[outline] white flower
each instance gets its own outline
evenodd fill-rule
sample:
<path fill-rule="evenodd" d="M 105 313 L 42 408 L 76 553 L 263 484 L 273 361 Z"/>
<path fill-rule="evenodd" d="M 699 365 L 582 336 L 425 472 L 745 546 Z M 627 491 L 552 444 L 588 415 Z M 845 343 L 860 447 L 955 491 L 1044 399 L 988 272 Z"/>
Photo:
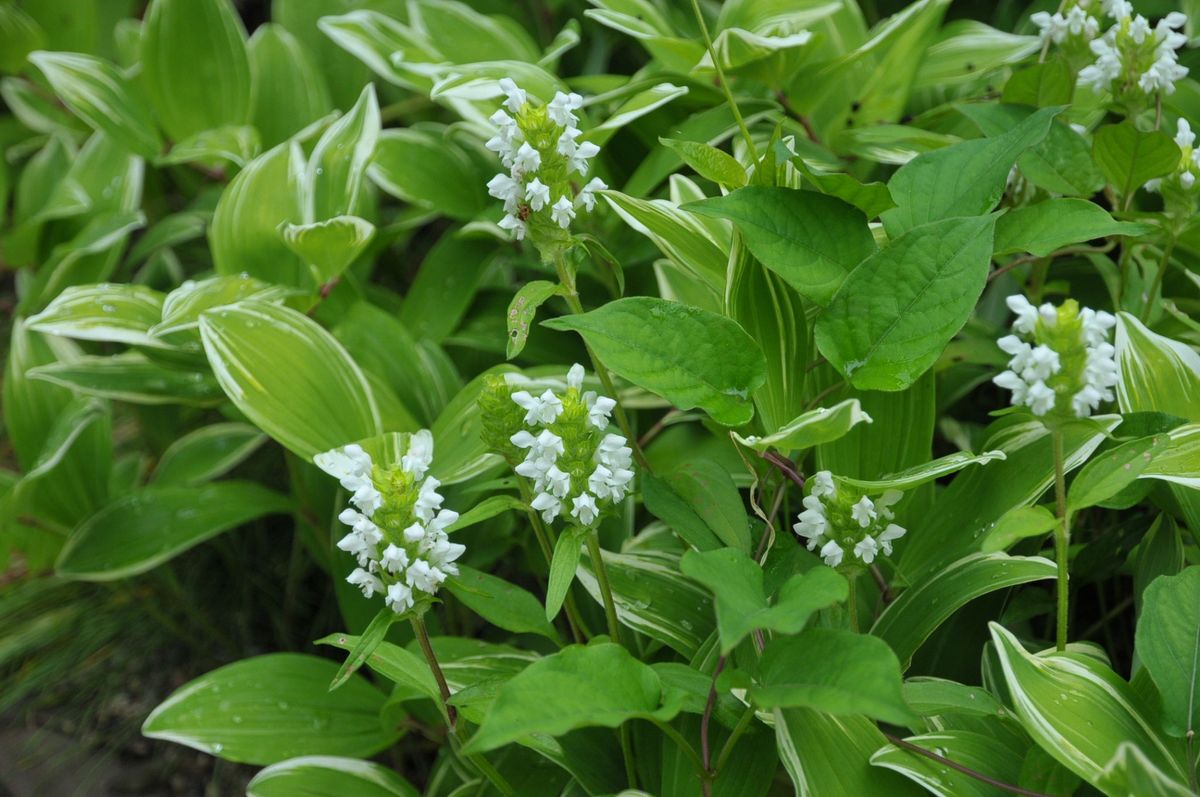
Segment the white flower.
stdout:
<path fill-rule="evenodd" d="M 409 564 L 409 558 L 406 550 L 394 544 L 389 544 L 385 550 L 380 561 L 382 566 L 388 571 L 393 573 L 407 568 Z"/>
<path fill-rule="evenodd" d="M 502 78 L 499 82 L 499 86 L 501 90 L 507 97 L 505 104 L 512 113 L 518 113 L 527 101 L 527 92 L 517 86 L 513 80 L 509 78 Z"/>
<path fill-rule="evenodd" d="M 1078 77 L 1079 83 L 1089 86 L 1097 93 L 1108 88 L 1112 81 L 1119 77 L 1123 68 L 1121 54 L 1114 44 L 1114 36 L 1113 29 L 1103 37 L 1091 41 L 1088 46 L 1097 57 L 1097 61 L 1081 70 Z"/>
<path fill-rule="evenodd" d="M 552 461 L 565 452 L 564 443 L 562 439 L 556 434 L 548 429 L 544 429 L 537 437 L 536 454 L 539 458 Z"/>
<path fill-rule="evenodd" d="M 992 379 L 993 383 L 1002 388 L 1012 391 L 1011 404 L 1015 406 L 1024 406 L 1027 402 L 1029 385 L 1021 376 L 1012 371 L 1004 371 Z"/>
<path fill-rule="evenodd" d="M 514 175 L 537 171 L 541 165 L 541 156 L 538 150 L 530 146 L 528 142 L 523 142 L 516 152 L 513 165 Z"/>
<path fill-rule="evenodd" d="M 1128 0 L 1101 0 L 1102 11 L 1117 21 L 1121 21 L 1131 16 L 1133 12 L 1132 3 Z"/>
<path fill-rule="evenodd" d="M 490 196 L 503 201 L 505 211 L 510 214 L 516 213 L 521 196 L 521 184 L 510 176 L 499 172 L 487 184 L 488 192 Z"/>
<path fill-rule="evenodd" d="M 894 518 L 894 512 L 890 509 L 904 497 L 901 491 L 892 489 L 885 492 L 874 500 L 874 507 L 880 516 L 888 521 Z"/>
<path fill-rule="evenodd" d="M 559 137 L 556 143 L 556 151 L 560 154 L 567 158 L 571 158 L 576 154 L 578 147 L 576 139 L 583 134 L 579 128 L 567 126 Z"/>
<path fill-rule="evenodd" d="M 1105 311 L 1095 311 L 1090 308 L 1083 308 L 1080 312 L 1080 319 L 1084 331 L 1086 343 L 1090 346 L 1097 346 L 1107 341 L 1108 331 L 1116 326 L 1116 317 Z"/>
<path fill-rule="evenodd" d="M 1179 176 L 1180 183 L 1184 189 L 1190 189 L 1195 183 L 1195 175 L 1188 171 L 1184 171 Z"/>
<path fill-rule="evenodd" d="M 1095 37 L 1099 31 L 1099 21 L 1085 12 L 1083 8 L 1076 6 L 1071 8 L 1066 17 L 1067 27 L 1070 34 L 1076 36 L 1082 36 L 1089 40 Z"/>
<path fill-rule="evenodd" d="M 531 503 L 531 507 L 536 511 L 540 511 L 543 521 L 548 524 L 552 523 L 561 511 L 562 505 L 559 499 L 549 493 L 544 492 L 537 494 Z"/>
<path fill-rule="evenodd" d="M 525 197 L 528 200 L 533 211 L 539 211 L 549 202 L 550 196 L 549 187 L 544 184 L 535 176 L 525 187 Z"/>
<path fill-rule="evenodd" d="M 836 495 L 836 488 L 830 471 L 826 470 L 815 472 L 810 480 L 811 490 L 811 495 L 819 498 L 823 497 L 834 498 Z"/>
<path fill-rule="evenodd" d="M 798 522 L 793 525 L 793 530 L 799 535 L 808 539 L 808 549 L 813 550 L 821 541 L 828 528 L 828 522 L 824 507 L 819 498 L 813 495 L 809 495 L 803 501 L 806 510 L 798 514 Z"/>
<path fill-rule="evenodd" d="M 1017 316 L 1012 325 L 1013 331 L 1022 334 L 1030 334 L 1034 331 L 1038 315 L 1037 310 L 1024 295 L 1018 295 L 1007 296 L 1006 303 L 1009 309 Z"/>
<path fill-rule="evenodd" d="M 871 564 L 874 560 L 879 548 L 875 539 L 870 536 L 865 536 L 856 544 L 853 550 L 855 555 L 866 564 Z"/>
<path fill-rule="evenodd" d="M 1039 345 L 1031 350 L 1028 363 L 1022 373 L 1023 378 L 1031 382 L 1047 379 L 1061 370 L 1061 363 L 1058 353 L 1046 345 Z"/>
<path fill-rule="evenodd" d="M 892 552 L 892 542 L 904 536 L 906 532 L 905 529 L 893 523 L 888 525 L 883 532 L 879 535 L 877 539 L 880 549 L 884 555 L 890 556 Z"/>
<path fill-rule="evenodd" d="M 1054 408 L 1056 393 L 1043 382 L 1039 381 L 1029 385 L 1026 402 L 1035 416 L 1044 416 Z"/>
<path fill-rule="evenodd" d="M 551 424 L 555 422 L 562 410 L 562 403 L 549 387 L 540 397 L 535 397 L 526 391 L 517 391 L 512 394 L 513 401 L 527 411 L 524 420 L 527 425 L 543 424 Z"/>
<path fill-rule="evenodd" d="M 408 449 L 401 459 L 401 467 L 407 472 L 418 478 L 422 477 L 428 469 L 432 461 L 434 444 L 432 433 L 425 428 L 412 434 L 410 438 Z"/>
<path fill-rule="evenodd" d="M 498 224 L 500 228 L 512 231 L 513 235 L 516 240 L 523 240 L 525 236 L 527 228 L 525 223 L 516 216 L 510 213 L 505 215 Z"/>
<path fill-rule="evenodd" d="M 578 122 L 578 117 L 572 112 L 580 109 L 583 104 L 583 97 L 576 93 L 566 94 L 560 91 L 556 93 L 554 97 L 547 106 L 548 115 L 557 124 L 564 127 L 572 125 Z"/>
<path fill-rule="evenodd" d="M 602 431 L 608 427 L 610 416 L 616 405 L 616 401 L 610 397 L 591 394 L 588 402 L 589 412 L 589 422 L 598 429 Z"/>
<path fill-rule="evenodd" d="M 567 378 L 567 386 L 576 390 L 581 390 L 585 376 L 585 368 L 580 364 L 575 362 L 568 371 Z"/>
<path fill-rule="evenodd" d="M 357 568 L 348 575 L 346 581 L 352 585 L 359 587 L 366 598 L 371 598 L 377 592 L 383 591 L 383 583 L 379 578 L 360 567 Z"/>
<path fill-rule="evenodd" d="M 555 465 L 551 464 L 547 470 L 544 477 L 546 484 L 546 489 L 552 494 L 561 499 L 566 498 L 571 489 L 571 483 L 569 474 L 561 470 Z"/>
<path fill-rule="evenodd" d="M 352 444 L 315 455 L 313 462 L 322 470 L 340 481 L 341 487 L 353 493 L 371 483 L 370 478 L 372 467 L 371 457 L 358 445 Z"/>
<path fill-rule="evenodd" d="M 411 544 L 418 543 L 424 539 L 426 532 L 424 526 L 420 523 L 414 523 L 403 530 L 402 534 L 405 542 Z"/>
<path fill-rule="evenodd" d="M 576 214 L 573 203 L 568 197 L 564 195 L 555 202 L 551 208 L 551 213 L 552 219 L 564 229 L 568 228 L 572 220 Z"/>
<path fill-rule="evenodd" d="M 419 519 L 427 523 L 433 519 L 434 515 L 441 506 L 443 497 L 435 491 L 441 484 L 439 480 L 431 476 L 426 478 L 419 489 L 418 497 L 414 507 L 414 512 Z"/>
<path fill-rule="evenodd" d="M 336 545 L 339 549 L 356 557 L 359 567 L 368 567 L 377 553 L 376 549 L 372 546 L 360 535 L 352 532 L 344 536 Z"/>
<path fill-rule="evenodd" d="M 873 502 L 866 496 L 862 496 L 858 502 L 852 506 L 852 517 L 860 526 L 864 528 L 868 527 L 877 516 Z"/>
<path fill-rule="evenodd" d="M 588 482 L 588 489 L 598 497 L 602 499 L 609 497 L 610 493 L 609 482 L 613 475 L 613 471 L 602 464 L 597 464 L 593 472 L 589 477 Z"/>
<path fill-rule="evenodd" d="M 430 532 L 444 534 L 447 528 L 457 522 L 460 516 L 458 512 L 448 509 L 441 509 L 433 519 L 428 524 L 428 528 Z"/>
<path fill-rule="evenodd" d="M 422 559 L 416 559 L 409 567 L 406 574 L 407 583 L 414 588 L 430 594 L 435 593 L 440 585 L 445 579 L 445 574 Z"/>
<path fill-rule="evenodd" d="M 1152 178 L 1143 185 L 1144 189 L 1152 193 L 1156 193 L 1160 190 L 1162 179 L 1160 178 Z"/>
<path fill-rule="evenodd" d="M 350 497 L 350 502 L 359 508 L 363 513 L 369 517 L 382 506 L 382 495 L 372 484 L 364 484 Z"/>
<path fill-rule="evenodd" d="M 570 158 L 570 167 L 572 171 L 576 171 L 581 175 L 586 175 L 589 168 L 588 161 L 600 152 L 600 147 L 592 142 L 585 141 L 579 144 L 575 152 Z"/>
<path fill-rule="evenodd" d="M 395 612 L 399 614 L 405 612 L 414 605 L 412 589 L 399 581 L 388 586 L 385 599 L 385 604 Z"/>
<path fill-rule="evenodd" d="M 1133 18 L 1128 29 L 1128 33 L 1136 44 L 1142 44 L 1151 33 L 1151 28 L 1147 19 L 1139 13 L 1137 16 Z"/>
<path fill-rule="evenodd" d="M 820 554 L 825 564 L 831 567 L 836 567 L 841 564 L 844 554 L 843 549 L 835 542 L 831 540 L 824 544 L 820 550 Z"/>
<path fill-rule="evenodd" d="M 598 515 L 598 509 L 594 497 L 590 494 L 585 492 L 575 497 L 572 502 L 573 506 L 571 513 L 582 525 L 589 526 L 594 522 Z"/>
<path fill-rule="evenodd" d="M 605 190 L 609 187 L 598 177 L 594 177 L 582 188 L 576 199 L 576 205 L 584 207 L 587 212 L 591 212 L 596 202 L 595 192 Z"/>
<path fill-rule="evenodd" d="M 1193 147 L 1196 138 L 1195 134 L 1191 129 L 1190 124 L 1187 119 L 1181 117 L 1177 122 L 1177 132 L 1174 138 L 1177 145 L 1182 149 Z"/>
<path fill-rule="evenodd" d="M 1068 27 L 1067 20 L 1059 13 L 1050 14 L 1044 10 L 1031 15 L 1030 20 L 1039 30 L 1039 36 L 1044 41 L 1051 41 L 1055 43 L 1061 43 L 1065 40 L 1068 33 Z"/>
<path fill-rule="evenodd" d="M 1072 409 L 1077 417 L 1086 417 L 1090 415 L 1091 411 L 1097 409 L 1102 398 L 1101 392 L 1091 385 L 1087 385 L 1075 394 L 1072 398 Z"/>

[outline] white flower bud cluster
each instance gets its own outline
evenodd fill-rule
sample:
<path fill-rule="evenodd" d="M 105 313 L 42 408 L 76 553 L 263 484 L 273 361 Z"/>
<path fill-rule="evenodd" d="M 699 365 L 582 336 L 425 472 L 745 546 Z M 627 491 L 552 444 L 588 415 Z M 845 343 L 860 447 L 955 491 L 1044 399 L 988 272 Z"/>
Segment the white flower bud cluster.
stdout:
<path fill-rule="evenodd" d="M 1178 179 L 1179 185 L 1185 190 L 1190 190 L 1196 185 L 1197 177 L 1200 172 L 1200 152 L 1194 148 L 1196 136 L 1192 130 L 1189 121 L 1181 117 L 1177 122 L 1177 129 L 1174 140 L 1181 151 L 1180 163 L 1174 176 Z M 1171 175 L 1166 178 L 1157 178 L 1147 181 L 1144 186 L 1147 191 L 1157 192 L 1162 189 L 1164 180 L 1171 180 Z"/>
<path fill-rule="evenodd" d="M 1047 302 L 1036 308 L 1024 296 L 1014 295 L 1007 298 L 1007 305 L 1016 315 L 1011 334 L 998 339 L 997 344 L 1010 358 L 1007 369 L 992 380 L 995 384 L 1012 392 L 1011 404 L 1018 406 L 1027 406 L 1035 416 L 1045 416 L 1058 409 L 1065 415 L 1065 405 L 1058 404 L 1060 397 L 1070 399 L 1070 414 L 1080 418 L 1089 416 L 1104 401 L 1110 401 L 1119 376 L 1114 347 L 1107 339 L 1117 320 L 1110 313 L 1080 307 L 1071 299 L 1058 308 Z"/>
<path fill-rule="evenodd" d="M 1187 76 L 1189 70 L 1178 63 L 1177 51 L 1187 43 L 1187 36 L 1179 31 L 1187 24 L 1187 16 L 1180 12 L 1170 12 L 1152 28 L 1148 20 L 1140 14 L 1134 15 L 1130 0 L 1102 0 L 1102 11 L 1116 22 L 1098 38 L 1092 34 L 1088 45 L 1096 60 L 1079 71 L 1078 83 L 1099 92 L 1111 89 L 1115 92 L 1134 85 L 1148 96 L 1159 92 L 1170 94 L 1174 92 L 1176 82 Z M 1061 24 L 1051 16 L 1048 20 L 1040 17 L 1038 23 L 1043 36 L 1060 43 L 1066 37 L 1061 32 Z"/>
<path fill-rule="evenodd" d="M 840 567 L 846 559 L 848 551 L 863 564 L 870 565 L 879 554 L 891 556 L 892 543 L 904 536 L 907 530 L 893 522 L 895 517 L 891 508 L 904 496 L 898 490 L 889 490 L 873 500 L 865 495 L 854 495 L 836 485 L 830 471 L 819 471 L 809 479 L 809 495 L 803 499 L 804 511 L 799 514 L 793 530 L 806 540 L 808 550 L 818 550 L 825 564 L 831 567 Z"/>
<path fill-rule="evenodd" d="M 547 211 L 551 221 L 563 230 L 568 229 L 579 207 L 589 213 L 595 205 L 597 192 L 608 187 L 599 177 L 593 177 L 575 195 L 569 180 L 572 173 L 586 178 L 591 161 L 601 150 L 594 142 L 578 141 L 583 132 L 576 126 L 579 120 L 575 112 L 582 107 L 583 99 L 579 94 L 558 92 L 544 108 L 535 108 L 529 101 L 528 93 L 507 77 L 499 81 L 500 90 L 506 95 L 505 106 L 489 117 L 497 131 L 484 145 L 496 153 L 509 172 L 496 174 L 487 184 L 489 195 L 504 202 L 505 215 L 498 224 L 520 240 L 527 235 L 531 215 Z"/>
<path fill-rule="evenodd" d="M 1030 20 L 1039 30 L 1039 35 L 1043 42 L 1051 42 L 1055 44 L 1063 44 L 1071 36 L 1087 41 L 1094 39 L 1099 33 L 1100 21 L 1086 12 L 1085 7 L 1087 2 L 1070 8 L 1065 15 L 1061 12 L 1050 13 L 1045 11 L 1036 12 L 1030 16 Z"/>
<path fill-rule="evenodd" d="M 548 524 L 565 512 L 580 526 L 593 526 L 605 505 L 619 503 L 633 486 L 632 451 L 624 437 L 617 434 L 604 434 L 616 402 L 611 398 L 582 390 L 584 368 L 575 363 L 567 375 L 568 391 L 561 397 L 548 388 L 537 397 L 524 390 L 512 392 L 512 400 L 525 411 L 524 423 L 528 428 L 512 434 L 511 443 L 526 452 L 524 460 L 515 467 L 516 474 L 532 480 L 536 496 L 530 504 Z"/>
<path fill-rule="evenodd" d="M 443 497 L 436 492 L 441 482 L 426 474 L 433 457 L 433 437 L 427 429 L 411 436 L 409 449 L 395 470 L 377 471 L 369 454 L 354 443 L 316 456 L 313 461 L 327 473 L 335 477 L 351 495 L 352 507 L 339 514 L 339 520 L 352 529 L 336 544 L 339 549 L 356 557 L 358 567 L 346 578 L 349 583 L 360 588 L 367 599 L 382 592 L 387 606 L 399 614 L 411 610 L 425 595 L 432 597 L 446 578 L 459 572 L 454 562 L 465 552 L 465 546 L 450 542 L 445 529 L 459 518 L 458 512 L 441 508 Z"/>

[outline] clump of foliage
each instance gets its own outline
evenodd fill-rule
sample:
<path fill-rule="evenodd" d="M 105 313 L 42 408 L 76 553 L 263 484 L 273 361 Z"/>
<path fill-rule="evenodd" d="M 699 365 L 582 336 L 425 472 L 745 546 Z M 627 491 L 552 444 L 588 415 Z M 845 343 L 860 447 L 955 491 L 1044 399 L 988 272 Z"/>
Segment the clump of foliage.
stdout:
<path fill-rule="evenodd" d="M 2 473 L 0 544 L 20 587 L 0 586 L 0 623 L 25 632 L 0 665 L 49 644 L 36 630 L 58 615 L 20 597 L 60 586 L 71 619 L 98 590 L 163 581 L 165 602 L 146 601 L 147 616 L 186 610 L 215 648 L 255 652 L 184 684 L 146 717 L 143 733 L 260 768 L 249 795 L 907 795 L 1195 795 L 1200 671 L 1200 224 L 1196 224 L 1200 85 L 1190 76 L 1193 3 L 1093 0 L 1001 4 L 594 0 L 589 5 L 419 0 L 278 0 L 252 35 L 230 0 L 1 4 L 3 131 L 4 260 L 15 276 L 3 413 L 12 467 Z M 190 601 L 206 579 L 175 579 L 190 563 L 251 584 L 280 617 L 279 634 L 239 647 L 228 615 Z M 251 529 L 269 539 L 282 564 L 223 545 Z"/>

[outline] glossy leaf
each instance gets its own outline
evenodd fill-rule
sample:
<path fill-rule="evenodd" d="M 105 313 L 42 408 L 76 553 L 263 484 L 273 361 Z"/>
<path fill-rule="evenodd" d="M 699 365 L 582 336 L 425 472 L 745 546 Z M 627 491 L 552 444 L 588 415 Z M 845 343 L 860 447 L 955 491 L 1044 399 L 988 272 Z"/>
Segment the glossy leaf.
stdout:
<path fill-rule="evenodd" d="M 368 83 L 353 108 L 326 129 L 316 144 L 307 162 L 302 189 L 304 220 L 309 223 L 356 213 L 367 169 L 374 154 L 380 131 L 379 109 L 373 84 Z"/>
<path fill-rule="evenodd" d="M 524 285 L 517 291 L 509 305 L 506 317 L 507 334 L 506 357 L 511 360 L 519 354 L 524 348 L 530 332 L 530 327 L 540 306 L 553 296 L 560 292 L 559 284 L 546 280 L 535 280 Z"/>
<path fill-rule="evenodd" d="M 1162 576 L 1150 583 L 1143 594 L 1142 610 L 1136 633 L 1136 647 L 1139 660 L 1147 668 L 1161 696 L 1166 729 L 1174 736 L 1183 736 L 1196 727 L 1200 705 L 1200 622 L 1200 567 L 1188 567 L 1176 575 Z"/>
<path fill-rule="evenodd" d="M 494 625 L 514 633 L 534 633 L 553 639 L 557 639 L 557 634 L 547 620 L 545 611 L 540 601 L 527 591 L 495 576 L 461 565 L 459 574 L 448 579 L 444 587 L 466 606 Z"/>
<path fill-rule="evenodd" d="M 304 756 L 276 763 L 260 771 L 246 786 L 246 797 L 292 797 L 301 793 L 309 797 L 345 797 L 348 793 L 358 797 L 420 797 L 420 793 L 407 781 L 391 769 L 382 765 L 349 757 L 321 756 Z"/>
<path fill-rule="evenodd" d="M 244 423 L 228 422 L 200 427 L 180 437 L 170 445 L 159 459 L 150 481 L 157 485 L 191 485 L 205 482 L 223 475 L 251 455 L 266 440 L 265 436 L 254 427 Z"/>
<path fill-rule="evenodd" d="M 255 89 L 253 105 L 252 120 L 266 148 L 278 145 L 303 128 L 328 114 L 333 109 L 325 76 L 319 69 L 312 55 L 293 34 L 277 22 L 259 25 L 250 38 L 247 47 L 250 69 Z"/>
<path fill-rule="evenodd" d="M 1130 441 L 1105 452 L 1086 464 L 1072 482 L 1067 496 L 1069 509 L 1075 511 L 1107 501 L 1139 477 L 1150 466 L 1153 459 L 1168 448 L 1170 441 L 1169 435 L 1157 435 Z"/>
<path fill-rule="evenodd" d="M 161 342 L 148 334 L 149 328 L 159 322 L 164 297 L 158 292 L 142 285 L 102 283 L 93 285 L 68 287 L 60 294 L 40 313 L 27 320 L 31 330 L 85 340 L 111 341 L 137 345 L 162 346 Z"/>
<path fill-rule="evenodd" d="M 375 234 L 375 226 L 364 219 L 354 216 L 337 216 L 323 221 L 300 225 L 286 224 L 280 230 L 284 243 L 306 263 L 314 282 L 319 285 L 324 285 L 339 277 L 369 245 Z"/>
<path fill-rule="evenodd" d="M 734 157 L 723 151 L 704 143 L 663 138 L 660 143 L 678 153 L 685 163 L 701 176 L 732 189 L 742 188 L 746 183 L 746 171 Z"/>
<path fill-rule="evenodd" d="M 742 499 L 730 475 L 717 463 L 700 461 L 687 463 L 669 472 L 658 475 L 648 473 L 643 495 L 649 511 L 669 526 L 694 547 L 705 550 L 724 545 L 748 553 L 750 549 L 750 534 Z"/>
<path fill-rule="evenodd" d="M 1116 388 L 1118 404 L 1123 412 L 1146 411 L 1164 412 L 1193 421 L 1200 421 L 1200 354 L 1185 344 L 1153 332 L 1130 313 L 1117 313 L 1118 321 L 1115 338 L 1116 354 L 1121 376 Z"/>
<path fill-rule="evenodd" d="M 994 246 L 996 255 L 1014 252 L 1029 252 L 1042 258 L 1067 245 L 1085 243 L 1093 239 L 1115 236 L 1139 237 L 1156 229 L 1151 225 L 1115 221 L 1107 211 L 1092 202 L 1083 199 L 1059 198 L 1012 210 L 997 221 Z"/>
<path fill-rule="evenodd" d="M 955 762 L 1003 783 L 1017 784 L 1020 779 L 1024 751 L 995 737 L 974 731 L 954 728 L 906 737 L 905 741 Z M 901 748 L 889 743 L 870 757 L 872 765 L 900 773 L 939 797 L 996 797 L 1003 792 L 979 779 L 973 778 L 932 759 Z"/>
<path fill-rule="evenodd" d="M 209 372 L 192 367 L 174 367 L 133 352 L 110 356 L 84 356 L 31 369 L 28 377 L 73 389 L 85 395 L 147 405 L 170 404 L 201 406 L 213 406 L 221 402 L 224 396 L 215 378 Z"/>
<path fill-rule="evenodd" d="M 465 151 L 457 145 L 446 130 L 439 134 L 430 130 L 416 129 L 390 129 L 381 134 L 367 173 L 371 180 L 384 191 L 405 201 L 460 220 L 471 220 L 488 209 L 488 200 L 484 185 L 489 175 L 482 174 Z"/>

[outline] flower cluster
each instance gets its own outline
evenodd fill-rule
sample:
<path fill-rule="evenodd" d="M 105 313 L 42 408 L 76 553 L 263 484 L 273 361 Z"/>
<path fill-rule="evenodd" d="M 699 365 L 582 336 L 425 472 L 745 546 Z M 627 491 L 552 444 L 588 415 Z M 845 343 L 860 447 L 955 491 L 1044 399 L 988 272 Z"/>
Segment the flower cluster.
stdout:
<path fill-rule="evenodd" d="M 510 373 L 487 384 L 480 400 L 486 443 L 512 463 L 517 474 L 531 481 L 535 495 L 530 505 L 550 524 L 562 514 L 581 527 L 593 526 L 605 509 L 623 500 L 633 486 L 632 450 L 623 436 L 607 432 L 616 401 L 583 389 L 584 368 L 576 363 L 568 372 L 565 390 L 559 393 L 548 387 L 539 392 L 518 388 L 531 387 L 522 377 Z"/>
<path fill-rule="evenodd" d="M 344 489 L 351 493 L 350 502 L 354 506 L 341 512 L 338 519 L 352 530 L 337 543 L 338 548 L 356 557 L 358 566 L 346 580 L 359 588 L 368 599 L 382 592 L 387 606 L 399 614 L 429 602 L 447 576 L 459 573 L 455 562 L 466 548 L 449 540 L 445 529 L 459 518 L 458 512 L 441 508 L 443 497 L 436 492 L 441 482 L 426 474 L 433 456 L 433 437 L 427 429 L 411 435 L 408 448 L 398 464 L 386 469 L 375 465 L 363 447 L 352 444 L 317 455 L 313 460 L 322 470 L 338 479 Z"/>
<path fill-rule="evenodd" d="M 499 81 L 501 92 L 506 96 L 505 105 L 489 118 L 497 130 L 484 146 L 497 153 L 509 172 L 496 174 L 487 184 L 489 195 L 504 202 L 505 215 L 499 223 L 519 240 L 529 236 L 537 245 L 561 239 L 580 209 L 590 212 L 596 203 L 596 192 L 608 188 L 600 178 L 594 177 L 576 192 L 573 182 L 575 174 L 581 183 L 589 172 L 591 160 L 601 149 L 593 142 L 579 140 L 583 132 L 577 127 L 579 119 L 575 112 L 582 107 L 583 99 L 579 94 L 558 92 L 548 104 L 537 105 L 530 101 L 529 94 L 507 77 Z"/>
<path fill-rule="evenodd" d="M 1146 182 L 1145 187 L 1148 191 L 1157 192 L 1162 190 L 1165 182 L 1177 182 L 1178 186 L 1187 191 L 1191 190 L 1196 184 L 1197 176 L 1200 172 L 1200 152 L 1194 148 L 1196 136 L 1186 119 L 1180 118 L 1177 122 L 1177 130 L 1174 140 L 1181 151 L 1181 157 L 1179 165 L 1174 173 L 1164 178 L 1156 178 Z"/>
<path fill-rule="evenodd" d="M 1012 334 L 999 338 L 998 345 L 1010 358 L 1008 369 L 993 379 L 995 384 L 1012 392 L 1012 405 L 1027 406 L 1036 416 L 1057 415 L 1067 417 L 1087 417 L 1104 401 L 1112 400 L 1118 374 L 1114 346 L 1108 342 L 1109 332 L 1115 325 L 1117 319 L 1109 313 L 1080 307 L 1074 300 L 1068 300 L 1058 307 L 1048 303 L 1035 307 L 1024 296 L 1014 295 L 1007 298 L 1007 305 L 1017 316 L 1012 325 Z"/>
<path fill-rule="evenodd" d="M 845 485 L 836 485 L 830 471 L 821 471 L 814 474 L 808 482 L 809 492 L 803 499 L 805 510 L 798 515 L 798 522 L 792 527 L 798 535 L 806 539 L 808 550 L 817 550 L 827 566 L 836 567 L 843 565 L 849 552 L 864 564 L 871 564 L 879 554 L 891 555 L 893 542 L 904 536 L 906 530 L 893 522 L 895 516 L 891 508 L 903 497 L 901 491 L 889 490 L 874 499 L 852 490 Z"/>
<path fill-rule="evenodd" d="M 1177 11 L 1169 14 L 1152 26 L 1142 14 L 1135 15 L 1130 0 L 1101 0 L 1099 13 L 1092 6 L 1094 0 L 1079 0 L 1065 13 L 1049 14 L 1043 11 L 1030 17 L 1039 28 L 1044 41 L 1070 46 L 1071 42 L 1086 42 L 1093 60 L 1079 71 L 1078 82 L 1098 92 L 1111 91 L 1115 97 L 1127 97 L 1136 90 L 1147 96 L 1159 93 L 1172 94 L 1176 83 L 1188 74 L 1188 69 L 1178 63 L 1177 50 L 1187 43 L 1187 36 L 1179 32 L 1187 23 L 1187 16 Z M 1112 19 L 1113 23 L 1100 35 L 1100 14 Z"/>

